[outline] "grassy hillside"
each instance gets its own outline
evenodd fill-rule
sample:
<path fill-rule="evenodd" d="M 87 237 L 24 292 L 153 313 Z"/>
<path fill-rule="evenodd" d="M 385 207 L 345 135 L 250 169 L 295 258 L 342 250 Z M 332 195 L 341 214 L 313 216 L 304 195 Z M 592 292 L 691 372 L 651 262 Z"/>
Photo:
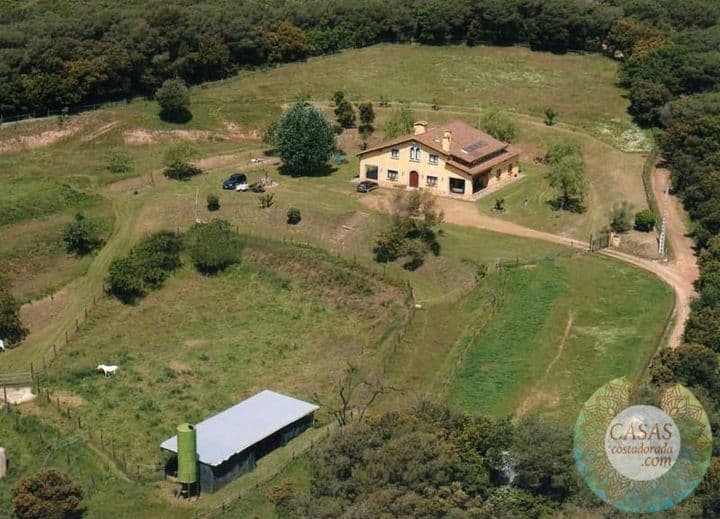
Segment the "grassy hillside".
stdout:
<path fill-rule="evenodd" d="M 594 390 L 609 380 L 623 376 L 633 377 L 642 370 L 659 339 L 671 307 L 672 292 L 649 274 L 641 273 L 626 265 L 618 265 L 603 258 L 580 257 L 572 260 L 562 259 L 508 269 L 501 278 L 491 281 L 502 295 L 500 310 L 482 325 L 476 334 L 461 337 L 463 362 L 450 386 L 449 401 L 460 409 L 475 413 L 501 415 L 540 409 L 567 423 L 574 423 L 578 409 Z"/>

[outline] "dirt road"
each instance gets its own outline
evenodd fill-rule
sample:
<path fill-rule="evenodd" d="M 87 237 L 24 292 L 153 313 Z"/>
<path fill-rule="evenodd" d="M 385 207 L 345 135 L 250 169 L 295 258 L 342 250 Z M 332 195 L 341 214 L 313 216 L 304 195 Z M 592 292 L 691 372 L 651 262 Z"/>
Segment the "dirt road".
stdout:
<path fill-rule="evenodd" d="M 699 274 L 692 247 L 692 242 L 686 235 L 684 215 L 681 203 L 672 197 L 668 209 L 668 225 L 667 234 L 676 258 L 670 262 L 655 261 L 635 256 L 612 249 L 603 249 L 602 254 L 634 265 L 653 273 L 673 288 L 676 296 L 673 327 L 669 335 L 668 344 L 672 347 L 678 346 L 682 341 L 684 326 L 690 311 L 690 303 L 695 294 L 693 283 Z M 440 198 L 437 203 L 444 212 L 446 222 L 527 238 L 543 240 L 584 250 L 588 250 L 588 244 L 566 237 L 529 228 L 480 213 L 476 204 L 459 200 Z M 375 196 L 361 196 L 361 201 L 370 208 L 387 212 L 389 207 L 389 195 L 380 190 Z M 664 188 L 667 174 L 657 169 L 653 183 L 661 193 Z"/>

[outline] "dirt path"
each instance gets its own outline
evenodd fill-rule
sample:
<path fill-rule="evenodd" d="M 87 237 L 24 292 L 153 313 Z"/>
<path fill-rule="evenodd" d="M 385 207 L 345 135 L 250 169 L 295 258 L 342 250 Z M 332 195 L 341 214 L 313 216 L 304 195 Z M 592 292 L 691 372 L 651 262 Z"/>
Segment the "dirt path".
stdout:
<path fill-rule="evenodd" d="M 673 348 L 681 344 L 685 325 L 690 309 L 690 303 L 695 294 L 693 282 L 697 277 L 697 267 L 691 246 L 692 242 L 686 238 L 683 213 L 679 201 L 675 200 L 674 209 L 670 209 L 668 219 L 668 238 L 671 242 L 677 258 L 667 263 L 638 257 L 612 249 L 604 249 L 601 254 L 629 263 L 655 274 L 673 288 L 676 297 L 672 329 L 667 343 Z M 475 204 L 454 199 L 438 198 L 438 205 L 444 211 L 446 223 L 468 226 L 515 236 L 546 241 L 573 247 L 582 250 L 588 250 L 588 244 L 566 237 L 533 229 L 482 214 Z M 380 190 L 371 196 L 361 197 L 361 202 L 375 210 L 386 211 L 389 206 L 386 192 Z"/>
<path fill-rule="evenodd" d="M 673 330 L 670 340 L 671 347 L 677 347 L 682 341 L 684 326 L 690 312 L 690 303 L 696 294 L 693 283 L 699 278 L 699 269 L 694 250 L 694 243 L 687 233 L 685 214 L 681 201 L 676 197 L 670 195 L 667 205 L 666 239 L 669 243 L 674 257 L 667 265 L 677 277 L 676 291 L 678 298 L 676 312 L 676 319 L 679 323 Z M 665 190 L 671 183 L 670 173 L 667 169 L 656 167 L 651 178 L 653 193 L 661 208 L 664 206 Z"/>

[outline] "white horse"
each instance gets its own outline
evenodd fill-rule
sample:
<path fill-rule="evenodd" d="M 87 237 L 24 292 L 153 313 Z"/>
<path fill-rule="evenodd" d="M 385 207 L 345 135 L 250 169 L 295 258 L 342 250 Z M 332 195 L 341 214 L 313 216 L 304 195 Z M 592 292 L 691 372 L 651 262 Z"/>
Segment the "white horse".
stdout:
<path fill-rule="evenodd" d="M 115 375 L 118 370 L 119 370 L 119 366 L 115 365 L 110 365 L 100 364 L 97 368 L 98 371 L 102 371 L 103 372 L 105 377 L 108 377 L 112 375 Z"/>
<path fill-rule="evenodd" d="M 5 352 L 6 350 L 5 344 L 3 340 L 1 338 L 0 341 L 0 352 Z"/>

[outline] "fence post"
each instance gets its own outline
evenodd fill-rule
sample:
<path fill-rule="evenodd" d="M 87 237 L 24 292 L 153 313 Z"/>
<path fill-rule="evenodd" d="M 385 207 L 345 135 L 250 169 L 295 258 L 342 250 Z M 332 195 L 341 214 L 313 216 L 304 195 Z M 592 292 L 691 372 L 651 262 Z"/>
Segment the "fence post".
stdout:
<path fill-rule="evenodd" d="M 3 383 L 4 403 L 5 401 L 6 412 L 9 412 L 10 406 L 9 408 L 9 403 L 7 397 L 7 392 L 6 387 Z"/>
<path fill-rule="evenodd" d="M 35 378 L 34 377 L 34 368 L 32 360 L 30 363 L 30 369 L 31 379 Z"/>

